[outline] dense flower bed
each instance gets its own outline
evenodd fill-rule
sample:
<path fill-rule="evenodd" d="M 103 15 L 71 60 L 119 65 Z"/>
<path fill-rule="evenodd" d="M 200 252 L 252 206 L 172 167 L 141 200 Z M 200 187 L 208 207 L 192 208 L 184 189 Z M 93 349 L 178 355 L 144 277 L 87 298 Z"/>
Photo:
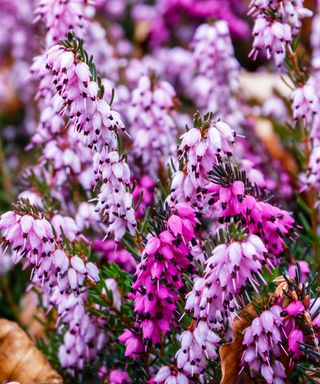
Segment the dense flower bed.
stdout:
<path fill-rule="evenodd" d="M 0 48 L 0 240 L 0 315 L 20 322 L 20 300 L 30 289 L 36 293 L 36 305 L 42 317 L 42 338 L 38 345 L 67 383 L 142 383 L 157 384 L 218 383 L 317 383 L 320 379 L 320 305 L 318 279 L 320 261 L 319 198 L 320 176 L 320 71 L 319 11 L 316 5 L 302 0 L 254 0 L 250 2 L 230 0 L 93 0 L 10 0 L 1 3 Z"/>

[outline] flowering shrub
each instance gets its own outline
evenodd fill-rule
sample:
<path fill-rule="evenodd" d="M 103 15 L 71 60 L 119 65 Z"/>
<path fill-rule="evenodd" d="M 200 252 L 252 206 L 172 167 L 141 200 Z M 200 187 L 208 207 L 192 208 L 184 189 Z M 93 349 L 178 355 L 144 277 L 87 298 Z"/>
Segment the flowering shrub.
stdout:
<path fill-rule="evenodd" d="M 27 291 L 34 291 L 43 333 L 36 335 L 39 346 L 66 383 L 146 383 L 171 384 L 216 383 L 317 383 L 320 379 L 320 305 L 318 281 L 320 262 L 319 207 L 320 163 L 319 10 L 303 0 L 252 0 L 249 6 L 245 1 L 222 0 L 181 1 L 25 0 L 23 5 L 14 0 L 3 3 L 0 45 L 0 209 L 0 315 L 21 322 L 21 301 Z"/>

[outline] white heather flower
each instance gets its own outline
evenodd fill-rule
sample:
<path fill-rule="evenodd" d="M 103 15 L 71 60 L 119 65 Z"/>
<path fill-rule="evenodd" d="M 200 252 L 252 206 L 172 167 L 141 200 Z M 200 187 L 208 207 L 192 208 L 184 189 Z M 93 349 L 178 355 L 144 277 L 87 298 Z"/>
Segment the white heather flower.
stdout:
<path fill-rule="evenodd" d="M 308 81 L 307 83 L 302 86 L 297 88 L 293 91 L 292 98 L 292 102 L 293 118 L 296 120 L 301 119 L 305 125 L 311 125 L 312 121 L 313 121 L 314 115 L 318 113 L 320 105 L 317 93 L 315 88 L 312 82 Z"/>
<path fill-rule="evenodd" d="M 277 66 L 280 67 L 285 59 L 287 49 L 291 50 L 291 44 L 293 39 L 298 33 L 301 27 L 301 18 L 312 16 L 312 12 L 303 7 L 303 0 L 299 0 L 294 2 L 287 0 L 280 1 L 276 0 L 266 1 L 262 0 L 253 0 L 250 5 L 250 12 L 255 19 L 253 31 L 253 47 L 250 54 L 255 60 L 260 52 L 264 53 L 269 60 L 272 56 Z"/>

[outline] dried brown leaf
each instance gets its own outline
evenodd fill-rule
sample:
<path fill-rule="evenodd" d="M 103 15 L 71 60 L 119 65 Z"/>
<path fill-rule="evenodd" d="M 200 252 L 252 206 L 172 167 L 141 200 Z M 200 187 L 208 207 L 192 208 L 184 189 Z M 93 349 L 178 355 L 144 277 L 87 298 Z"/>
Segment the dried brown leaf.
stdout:
<path fill-rule="evenodd" d="M 134 35 L 134 40 L 138 43 L 143 43 L 147 38 L 150 31 L 150 23 L 147 21 L 140 21 L 135 24 Z"/>
<path fill-rule="evenodd" d="M 23 330 L 15 323 L 4 319 L 0 319 L 0 382 L 5 381 L 16 381 L 22 384 L 61 384 L 63 383 L 61 378 L 52 368 L 49 363 L 40 351 L 34 346 L 29 338 Z"/>
<path fill-rule="evenodd" d="M 0 106 L 0 111 L 1 115 L 3 115 L 7 117 L 11 117 L 18 113 L 22 110 L 22 105 L 18 97 L 17 91 L 15 89 L 10 79 L 11 78 L 10 73 L 10 63 L 5 64 L 0 66 L 0 76 L 1 86 L 6 90 L 3 93 L 3 97 Z"/>

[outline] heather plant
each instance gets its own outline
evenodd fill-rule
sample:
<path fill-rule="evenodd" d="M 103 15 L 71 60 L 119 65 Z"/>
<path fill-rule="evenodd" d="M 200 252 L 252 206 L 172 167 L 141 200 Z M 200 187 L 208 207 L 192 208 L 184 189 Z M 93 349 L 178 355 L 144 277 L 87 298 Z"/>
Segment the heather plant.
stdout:
<path fill-rule="evenodd" d="M 319 65 L 318 8 L 300 0 L 252 0 L 250 5 L 237 1 L 132 1 L 41 0 L 20 6 L 15 1 L 2 7 L 5 25 L 0 44 L 5 59 L 0 68 L 0 134 L 0 316 L 22 323 L 65 383 L 145 383 L 171 384 L 216 383 L 316 383 L 320 381 L 319 214 L 320 157 L 319 136 Z M 30 324 L 23 322 L 23 301 L 31 291 L 36 310 L 32 317 L 40 324 L 41 333 L 33 335 Z M 257 78 L 261 78 L 263 92 L 273 80 L 277 86 L 261 96 Z"/>

